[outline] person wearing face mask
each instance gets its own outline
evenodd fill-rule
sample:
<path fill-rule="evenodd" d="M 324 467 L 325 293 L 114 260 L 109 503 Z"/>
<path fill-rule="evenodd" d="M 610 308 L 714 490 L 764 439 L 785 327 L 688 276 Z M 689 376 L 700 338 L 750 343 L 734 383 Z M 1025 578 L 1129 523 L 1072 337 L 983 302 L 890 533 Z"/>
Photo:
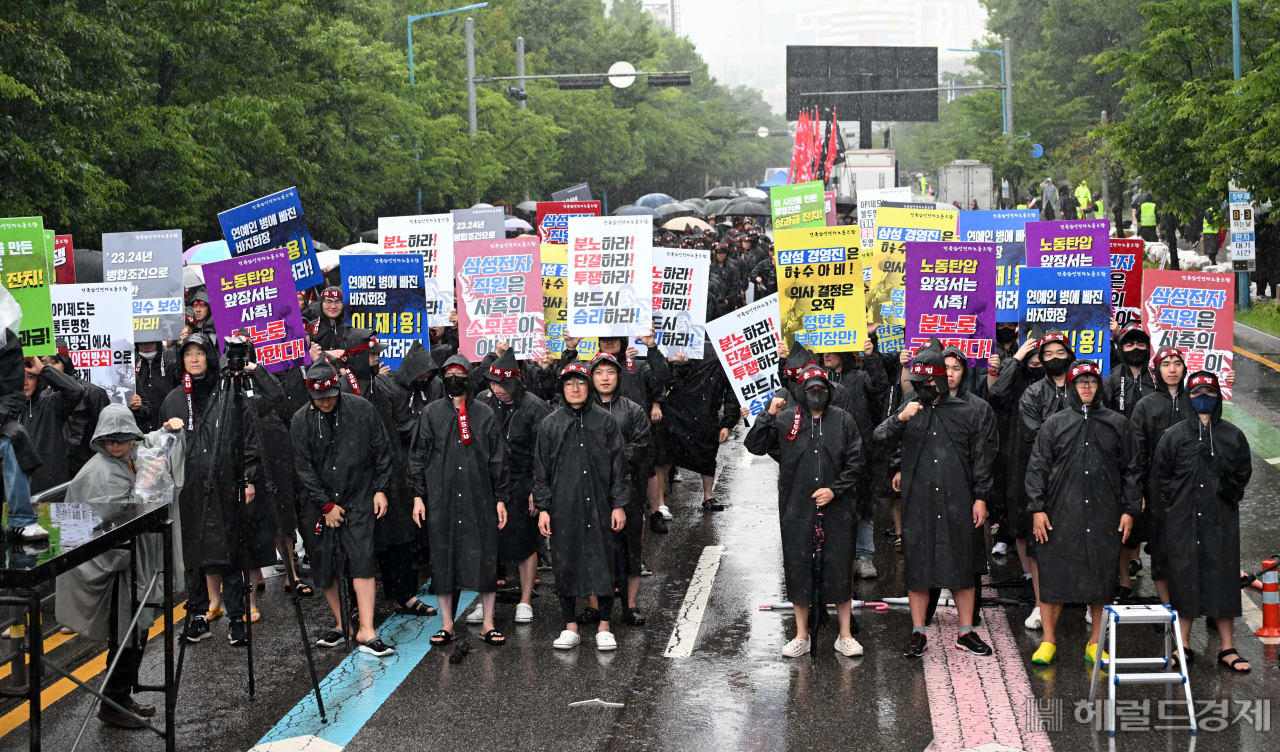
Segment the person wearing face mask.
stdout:
<path fill-rule="evenodd" d="M 507 638 L 494 628 L 493 615 L 495 603 L 499 532 L 507 523 L 508 483 L 505 446 L 498 421 L 491 407 L 470 397 L 470 362 L 457 354 L 446 361 L 443 369 L 446 398 L 430 403 L 420 415 L 409 461 L 409 483 L 414 493 L 412 518 L 419 527 L 427 521 L 432 564 L 432 584 L 443 618 L 443 628 L 430 638 L 433 645 L 447 644 L 456 637 L 455 608 L 462 589 L 479 591 L 483 611 L 481 640 L 493 646 L 504 645 Z"/>
<path fill-rule="evenodd" d="M 1150 338 L 1139 326 L 1131 324 L 1120 330 L 1115 339 L 1123 362 L 1112 370 L 1103 383 L 1104 393 L 1109 408 L 1129 418 L 1140 400 L 1156 391 L 1156 385 L 1148 365 L 1150 358 Z"/>
<path fill-rule="evenodd" d="M 975 597 L 974 576 L 980 558 L 985 559 L 985 545 L 980 545 L 974 531 L 983 525 L 987 516 L 985 500 L 992 484 L 990 446 L 981 414 L 964 399 L 950 395 L 944 355 L 934 348 L 922 348 L 909 366 L 908 378 L 914 396 L 898 413 L 887 418 L 876 429 L 875 438 L 894 447 L 894 462 L 901 468 L 894 478 L 894 488 L 902 493 L 903 550 L 913 629 L 903 655 L 920 658 L 926 649 L 925 622 L 932 588 L 949 588 L 956 603 L 960 628 L 954 646 L 977 655 L 991 655 L 991 649 L 974 630 Z"/>
<path fill-rule="evenodd" d="M 597 650 L 610 652 L 618 647 L 610 626 L 614 595 L 614 533 L 621 532 L 627 523 L 625 508 L 630 500 L 630 476 L 625 453 L 625 441 L 616 421 L 603 406 L 594 403 L 594 387 L 590 370 L 582 363 L 570 362 L 561 370 L 559 403 L 539 425 L 534 464 L 534 496 L 540 534 L 551 539 L 554 550 L 552 565 L 565 628 L 553 643 L 554 649 L 569 650 L 580 644 L 579 617 L 576 611 L 577 598 L 595 596 L 598 604 Z"/>
<path fill-rule="evenodd" d="M 155 431 L 159 426 L 159 407 L 170 391 L 177 385 L 180 378 L 180 370 L 173 350 L 165 350 L 160 342 L 138 342 L 135 347 L 134 359 L 135 387 L 143 402 L 150 407 L 146 420 L 139 421 L 139 429 L 145 432 Z"/>
<path fill-rule="evenodd" d="M 1191 625 L 1196 618 L 1204 616 L 1214 622 L 1222 645 L 1217 661 L 1237 673 L 1247 673 L 1252 668 L 1233 647 L 1233 620 L 1243 615 L 1239 583 L 1240 561 L 1240 534 L 1239 507 L 1252 471 L 1249 443 L 1242 431 L 1222 418 L 1221 388 L 1213 372 L 1197 371 L 1188 378 L 1187 386 L 1192 414 L 1166 431 L 1157 446 L 1153 462 L 1165 509 L 1161 545 L 1169 565 L 1170 604 L 1178 611 L 1184 646 L 1189 643 Z"/>
<path fill-rule="evenodd" d="M 1009 512 L 1008 506 L 1010 477 L 1012 473 L 1008 449 L 1014 443 L 1018 422 L 1017 404 L 1023 392 L 1040 374 L 1034 375 L 1023 363 L 1029 356 L 1034 357 L 1037 371 L 1042 372 L 1037 355 L 1030 355 L 1034 341 L 1019 347 L 1017 322 L 998 322 L 996 332 L 996 342 L 986 370 L 987 401 L 995 414 L 999 444 L 1007 450 L 997 453 L 992 465 L 993 483 L 991 504 L 989 508 L 994 540 L 992 555 L 1001 556 L 1016 548 L 1015 525 Z M 999 379 L 1004 372 L 1004 380 Z"/>
<path fill-rule="evenodd" d="M 1141 463 L 1137 431 L 1125 417 L 1107 407 L 1101 396 L 1101 370 L 1091 361 L 1077 361 L 1067 373 L 1066 407 L 1045 420 L 1037 434 L 1029 461 L 1026 479 L 1029 512 L 1033 515 L 1034 555 L 1038 563 L 1039 602 L 1044 637 L 1031 662 L 1044 665 L 1054 662 L 1057 650 L 1056 628 L 1065 602 L 1090 604 L 1092 632 L 1083 655 L 1089 663 L 1107 656 L 1097 648 L 1103 607 L 1114 599 L 1119 552 L 1116 542 L 1127 540 L 1141 507 Z"/>
<path fill-rule="evenodd" d="M 795 611 L 796 637 L 783 647 L 783 656 L 797 657 L 810 653 L 809 613 L 816 586 L 823 602 L 836 603 L 840 633 L 833 647 L 843 655 L 851 657 L 863 654 L 863 648 L 854 638 L 851 608 L 856 496 L 866 479 L 866 461 L 860 434 L 852 415 L 830 403 L 831 385 L 825 370 L 811 363 L 793 377 L 796 387 L 794 407 L 780 397 L 772 398 L 767 413 L 759 416 L 743 441 L 748 453 L 771 456 L 779 465 L 778 496 L 786 594 Z M 821 583 L 813 581 L 814 532 L 820 511 L 824 528 Z"/>

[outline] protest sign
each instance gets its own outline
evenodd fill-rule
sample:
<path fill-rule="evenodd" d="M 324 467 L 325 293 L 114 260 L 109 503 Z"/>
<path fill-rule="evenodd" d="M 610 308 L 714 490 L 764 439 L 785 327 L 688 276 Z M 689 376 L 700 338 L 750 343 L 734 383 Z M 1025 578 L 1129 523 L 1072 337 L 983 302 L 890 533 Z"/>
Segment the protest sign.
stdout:
<path fill-rule="evenodd" d="M 648 334 L 652 323 L 651 276 L 652 220 L 642 216 L 617 217 L 574 217 L 569 220 L 568 330 L 574 336 L 606 336 L 625 337 Z"/>
<path fill-rule="evenodd" d="M 396 371 L 414 342 L 418 341 L 430 348 L 428 312 L 433 303 L 424 297 L 424 263 L 419 253 L 377 255 L 340 255 L 344 308 L 354 329 L 372 329 L 380 343 L 388 346 L 381 352 L 381 362 Z"/>
<path fill-rule="evenodd" d="M 539 243 L 546 245 L 567 245 L 569 241 L 568 222 L 571 217 L 598 217 L 601 213 L 599 201 L 557 201 L 553 202 L 537 202 L 537 228 Z"/>
<path fill-rule="evenodd" d="M 861 258 L 865 284 L 869 285 L 871 281 L 871 270 L 873 265 L 876 245 L 876 210 L 883 202 L 908 202 L 911 196 L 909 186 L 895 188 L 860 190 L 857 194 L 857 210 L 861 239 Z"/>
<path fill-rule="evenodd" d="M 44 232 L 45 248 L 46 270 L 46 278 L 51 286 L 57 284 L 57 280 L 54 267 L 54 257 L 56 250 L 56 236 L 54 231 L 45 229 Z"/>
<path fill-rule="evenodd" d="M 1109 242 L 1110 253 L 1112 314 L 1120 327 L 1140 323 L 1142 312 L 1142 292 L 1143 262 L 1145 242 L 1140 238 L 1111 238 Z"/>
<path fill-rule="evenodd" d="M 455 256 L 454 220 L 451 214 L 428 215 L 379 218 L 378 227 L 379 248 L 386 254 L 420 254 L 423 266 L 422 293 L 426 302 L 424 311 L 428 318 L 427 327 L 450 326 L 449 315 L 454 307 L 454 282 Z"/>
<path fill-rule="evenodd" d="M 1104 219 L 1071 220 L 1026 222 L 1026 253 L 1028 266 L 1064 268 L 1105 268 L 1110 266 L 1109 253 L 1109 221 Z"/>
<path fill-rule="evenodd" d="M 1055 328 L 1068 337 L 1077 359 L 1095 361 L 1106 374 L 1110 369 L 1110 268 L 1077 269 L 1028 266 L 1021 271 L 1021 290 L 1020 327 L 1021 339 L 1025 340 L 1031 328 L 1038 326 L 1043 333 Z"/>
<path fill-rule="evenodd" d="M 821 180 L 795 184 L 775 186 L 770 189 L 770 201 L 773 230 L 819 227 L 826 226 L 826 213 L 824 205 L 824 185 Z"/>
<path fill-rule="evenodd" d="M 906 246 L 906 322 L 905 327 L 906 347 L 913 353 L 935 336 L 945 347 L 956 346 L 967 356 L 970 368 L 984 369 L 992 350 L 996 324 L 996 247 L 994 243 L 954 243 L 908 242 Z"/>
<path fill-rule="evenodd" d="M 1033 210 L 961 211 L 958 218 L 958 237 L 963 242 L 976 242 L 995 243 L 997 252 L 996 285 L 996 322 L 1017 322 L 1019 307 L 1019 272 L 1026 265 L 1025 238 L 1025 223 L 1039 220 L 1039 210 Z"/>
<path fill-rule="evenodd" d="M 216 330 L 220 333 L 219 348 L 225 348 L 224 337 L 244 328 L 255 347 L 256 363 L 272 373 L 311 364 L 304 336 L 305 330 L 299 309 L 293 275 L 295 268 L 290 249 L 280 248 L 202 265 L 209 297 L 211 312 Z"/>
<path fill-rule="evenodd" d="M 769 399 L 782 385 L 779 369 L 778 347 L 781 335 L 777 294 L 766 297 L 708 323 L 706 327 L 706 334 L 714 349 L 740 405 L 748 407 L 748 424 L 753 425 L 756 418 L 767 409 Z"/>
<path fill-rule="evenodd" d="M 505 237 L 505 216 L 502 207 L 482 207 L 476 208 L 451 210 L 451 214 L 454 222 L 453 229 L 453 243 L 481 240 L 499 239 Z"/>
<path fill-rule="evenodd" d="M 851 225 L 842 227 L 784 230 L 775 232 L 779 314 L 782 332 L 790 347 L 803 346 L 815 352 L 860 350 L 867 336 L 866 310 L 860 261 L 860 231 Z"/>
<path fill-rule="evenodd" d="M 836 191 L 824 191 L 824 210 L 825 226 L 830 227 L 839 225 L 839 220 L 835 203 L 836 195 Z"/>
<path fill-rule="evenodd" d="M 539 294 L 543 274 L 539 244 L 535 237 L 463 242 L 456 245 L 460 350 L 471 362 L 478 362 L 495 349 L 498 341 L 505 341 L 519 360 L 540 360 L 546 353 L 543 299 Z"/>
<path fill-rule="evenodd" d="M 176 230 L 112 233 L 103 234 L 103 281 L 108 284 L 122 282 L 130 284 L 133 298 L 132 311 L 134 317 L 135 341 L 141 342 L 173 340 L 179 337 L 184 325 L 182 233 Z"/>
<path fill-rule="evenodd" d="M 304 215 L 296 187 L 291 187 L 220 213 L 218 217 L 232 256 L 236 257 L 284 248 L 288 251 L 292 277 L 298 291 L 325 283 Z"/>
<path fill-rule="evenodd" d="M 54 284 L 75 284 L 75 261 L 73 245 L 73 237 L 69 235 L 56 235 L 55 239 L 53 263 L 55 275 Z"/>
<path fill-rule="evenodd" d="M 905 204 L 882 202 L 876 210 L 876 245 L 869 291 L 867 295 L 867 314 L 877 327 L 878 349 L 882 352 L 900 351 L 904 347 L 905 299 L 904 275 L 905 245 L 906 241 L 923 242 L 954 242 L 956 235 L 958 210 L 938 209 L 933 203 Z"/>
<path fill-rule="evenodd" d="M 552 194 L 552 200 L 555 202 L 570 202 L 591 201 L 593 197 L 588 183 L 582 183 L 563 190 L 557 191 Z"/>
<path fill-rule="evenodd" d="M 1226 386 L 1225 372 L 1233 369 L 1234 275 L 1213 273 L 1148 269 L 1143 274 L 1143 325 L 1151 339 L 1152 354 L 1166 348 L 1175 347 L 1182 349 L 1188 374 L 1203 369 L 1218 374 L 1224 400 L 1231 398 L 1231 390 Z"/>
<path fill-rule="evenodd" d="M 656 342 L 663 354 L 669 358 L 680 352 L 690 359 L 702 359 L 704 354 L 706 311 L 710 258 L 705 251 L 655 247 L 652 251 L 653 274 L 652 279 L 653 318 Z M 631 344 L 641 355 L 647 355 L 648 347 L 633 336 Z"/>
<path fill-rule="evenodd" d="M 135 391 L 134 330 L 131 287 L 126 283 L 106 284 L 58 284 L 50 291 L 54 334 L 66 347 L 77 377 L 104 388 L 111 402 L 127 405 Z"/>
<path fill-rule="evenodd" d="M 50 303 L 50 287 L 43 221 L 41 217 L 23 217 L 0 220 L 0 248 L 4 252 L 0 269 L 4 286 L 12 295 L 22 310 L 21 328 L 19 336 L 26 357 L 55 354 Z"/>

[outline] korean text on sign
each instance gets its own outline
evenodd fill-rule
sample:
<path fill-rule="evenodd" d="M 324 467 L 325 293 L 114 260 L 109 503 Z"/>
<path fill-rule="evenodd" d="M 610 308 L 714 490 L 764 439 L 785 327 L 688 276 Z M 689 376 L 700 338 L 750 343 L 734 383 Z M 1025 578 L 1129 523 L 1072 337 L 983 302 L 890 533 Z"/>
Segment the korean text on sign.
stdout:
<path fill-rule="evenodd" d="M 706 324 L 706 334 L 713 347 L 740 404 L 749 408 L 748 423 L 753 424 L 756 418 L 767 409 L 769 399 L 781 386 L 778 349 L 781 333 L 776 295 L 771 295 Z"/>
<path fill-rule="evenodd" d="M 474 363 L 497 351 L 497 343 L 503 342 L 514 351 L 517 359 L 540 360 L 546 353 L 545 325 L 541 290 L 544 272 L 537 238 L 521 238 L 464 242 L 456 246 L 459 269 L 458 278 L 460 351 Z"/>
<path fill-rule="evenodd" d="M 996 248 L 994 243 L 909 243 L 906 247 L 906 346 L 913 353 L 935 336 L 947 347 L 954 346 L 964 352 L 972 368 L 984 368 L 993 348 L 996 319 Z"/>
<path fill-rule="evenodd" d="M 866 312 L 860 260 L 860 231 L 852 226 L 777 231 L 775 235 L 779 286 L 778 299 L 783 335 L 798 345 L 820 352 L 860 349 L 866 337 Z"/>
<path fill-rule="evenodd" d="M 297 301 L 289 252 L 285 248 L 204 264 L 204 273 L 209 295 L 211 312 L 217 331 L 226 337 L 239 330 L 253 343 L 257 364 L 273 373 L 297 366 L 311 364 L 305 341 L 305 333 Z M 226 347 L 220 336 L 219 347 Z"/>
<path fill-rule="evenodd" d="M 1218 373 L 1224 398 L 1230 399 L 1231 393 L 1225 382 L 1225 372 L 1232 369 L 1233 358 L 1234 296 L 1234 275 L 1147 269 L 1143 279 L 1143 325 L 1150 337 L 1153 352 L 1172 347 L 1183 349 L 1188 374 L 1201 369 Z"/>

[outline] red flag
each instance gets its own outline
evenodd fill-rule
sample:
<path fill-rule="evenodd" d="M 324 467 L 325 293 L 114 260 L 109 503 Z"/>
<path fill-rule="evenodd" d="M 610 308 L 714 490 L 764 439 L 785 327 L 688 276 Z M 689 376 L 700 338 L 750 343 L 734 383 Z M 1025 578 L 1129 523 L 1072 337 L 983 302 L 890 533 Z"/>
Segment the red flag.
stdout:
<path fill-rule="evenodd" d="M 800 182 L 798 178 L 804 158 L 805 130 L 807 111 L 802 111 L 798 119 L 795 140 L 793 146 L 793 152 L 790 169 L 788 177 L 788 183 L 795 183 Z"/>
<path fill-rule="evenodd" d="M 836 161 L 839 150 L 837 139 L 838 127 L 838 123 L 835 110 L 833 111 L 829 129 L 829 137 L 826 145 L 824 149 L 824 161 L 823 174 L 826 179 L 830 179 L 834 165 Z"/>

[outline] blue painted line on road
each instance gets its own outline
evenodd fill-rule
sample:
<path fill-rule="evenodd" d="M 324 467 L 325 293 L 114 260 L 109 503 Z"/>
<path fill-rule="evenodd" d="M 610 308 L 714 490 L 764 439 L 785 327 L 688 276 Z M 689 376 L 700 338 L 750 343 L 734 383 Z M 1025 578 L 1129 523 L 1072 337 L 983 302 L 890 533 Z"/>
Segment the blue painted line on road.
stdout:
<path fill-rule="evenodd" d="M 428 618 L 393 614 L 378 629 L 379 636 L 397 650 L 393 656 L 379 658 L 354 650 L 319 683 L 328 721 L 321 723 L 313 689 L 259 741 L 254 749 L 341 749 L 349 743 L 431 649 L 430 636 L 443 627 L 440 615 Z M 463 591 L 456 612 L 461 616 L 477 595 L 474 591 Z M 417 597 L 422 601 L 438 609 L 437 597 L 427 594 L 425 585 Z"/>

